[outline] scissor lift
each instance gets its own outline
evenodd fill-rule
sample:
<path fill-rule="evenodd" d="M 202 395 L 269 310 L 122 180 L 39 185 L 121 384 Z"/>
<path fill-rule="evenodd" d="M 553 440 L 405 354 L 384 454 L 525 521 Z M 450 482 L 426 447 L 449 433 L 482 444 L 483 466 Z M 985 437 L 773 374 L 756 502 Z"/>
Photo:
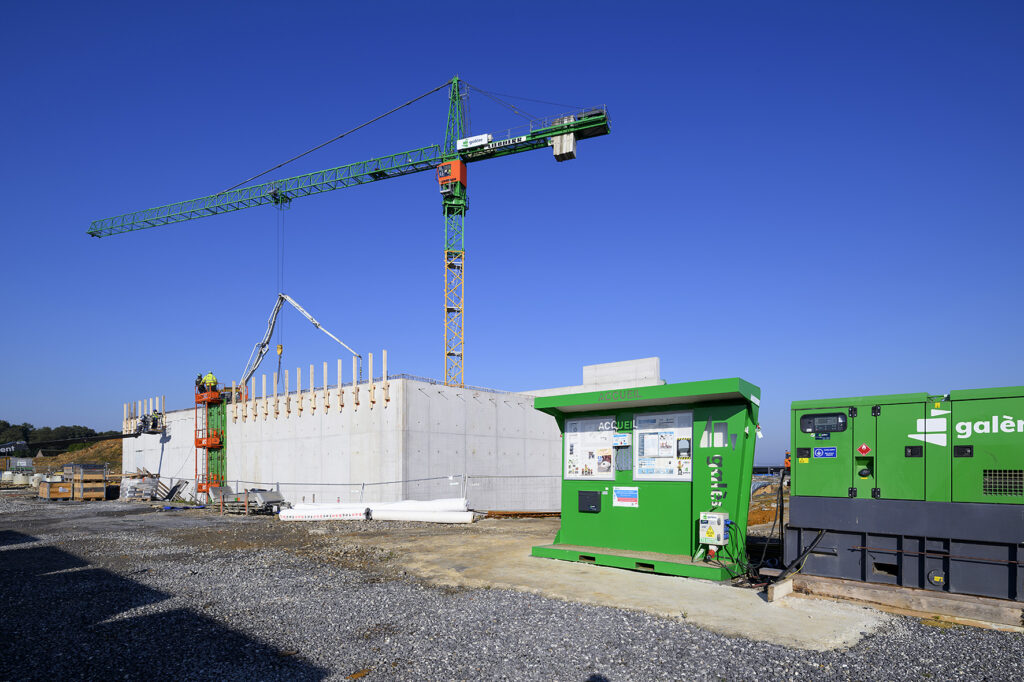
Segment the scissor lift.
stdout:
<path fill-rule="evenodd" d="M 226 475 L 226 442 L 225 437 L 226 411 L 223 399 L 217 387 L 213 386 L 212 390 L 208 387 L 197 387 L 195 397 L 195 449 L 196 489 L 197 493 L 209 494 L 210 487 L 224 486 Z"/>

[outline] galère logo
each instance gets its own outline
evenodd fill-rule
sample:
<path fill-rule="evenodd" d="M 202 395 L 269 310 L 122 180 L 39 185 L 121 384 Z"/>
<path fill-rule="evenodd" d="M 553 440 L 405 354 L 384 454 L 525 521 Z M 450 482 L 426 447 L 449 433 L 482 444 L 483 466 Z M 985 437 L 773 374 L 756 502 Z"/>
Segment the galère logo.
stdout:
<path fill-rule="evenodd" d="M 931 411 L 930 418 L 917 419 L 917 433 L 908 434 L 909 438 L 945 447 L 948 443 L 947 433 L 948 429 L 948 418 L 942 415 L 948 415 L 952 411 L 934 408 Z"/>
<path fill-rule="evenodd" d="M 1008 415 L 999 416 L 995 415 L 985 420 L 956 422 L 954 427 L 957 439 L 965 439 L 975 435 L 1007 433 L 1024 433 L 1024 419 L 1017 419 Z M 948 418 L 942 415 L 950 415 L 950 410 L 931 409 L 931 418 L 917 419 L 917 433 L 908 434 L 909 438 L 941 446 L 948 446 Z"/>

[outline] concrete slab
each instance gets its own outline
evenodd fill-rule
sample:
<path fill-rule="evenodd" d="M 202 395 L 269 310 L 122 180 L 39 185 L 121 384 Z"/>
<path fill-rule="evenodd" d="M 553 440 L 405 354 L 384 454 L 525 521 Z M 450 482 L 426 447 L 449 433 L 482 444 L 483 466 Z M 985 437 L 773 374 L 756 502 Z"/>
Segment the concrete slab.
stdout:
<path fill-rule="evenodd" d="M 714 632 L 802 649 L 821 650 L 850 647 L 891 617 L 873 609 L 835 602 L 801 599 L 769 603 L 760 592 L 695 579 L 664 576 L 534 557 L 530 556 L 531 546 L 550 542 L 558 528 L 559 519 L 534 519 L 515 521 L 486 519 L 475 524 L 475 534 L 446 534 L 443 529 L 426 529 L 414 536 L 370 537 L 353 534 L 345 536 L 346 540 L 387 546 L 408 572 L 434 584 L 480 588 L 495 587 L 514 589 L 572 601 L 637 610 L 685 621 Z"/>

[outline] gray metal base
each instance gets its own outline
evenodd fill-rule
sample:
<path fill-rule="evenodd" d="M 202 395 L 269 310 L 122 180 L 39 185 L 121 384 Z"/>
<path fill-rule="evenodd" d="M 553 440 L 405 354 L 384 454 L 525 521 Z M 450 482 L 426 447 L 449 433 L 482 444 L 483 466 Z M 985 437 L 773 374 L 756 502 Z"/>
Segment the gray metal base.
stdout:
<path fill-rule="evenodd" d="M 790 520 L 786 530 L 784 555 L 787 566 L 812 542 L 822 528 L 826 534 L 806 559 L 802 572 L 806 574 L 1024 601 L 1024 505 L 1012 505 L 808 497 L 791 497 Z"/>

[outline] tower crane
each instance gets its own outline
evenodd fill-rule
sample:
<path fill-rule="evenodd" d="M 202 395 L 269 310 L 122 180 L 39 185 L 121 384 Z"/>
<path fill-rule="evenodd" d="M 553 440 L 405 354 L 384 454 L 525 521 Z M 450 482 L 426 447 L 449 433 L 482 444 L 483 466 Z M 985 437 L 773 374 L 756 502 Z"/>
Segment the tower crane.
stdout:
<path fill-rule="evenodd" d="M 608 113 L 605 106 L 574 110 L 557 116 L 532 121 L 527 129 L 497 135 L 487 134 L 466 137 L 465 107 L 466 83 L 456 76 L 431 92 L 448 87 L 448 116 L 443 146 L 436 144 L 284 179 L 232 188 L 212 195 L 120 215 L 92 222 L 87 233 L 94 237 L 105 237 L 265 205 L 284 207 L 297 198 L 420 172 L 435 171 L 441 195 L 444 221 L 444 356 L 446 385 L 464 386 L 464 271 L 466 258 L 464 241 L 465 217 L 467 209 L 467 164 L 544 148 L 552 147 L 556 162 L 575 158 L 577 141 L 610 133 Z"/>

